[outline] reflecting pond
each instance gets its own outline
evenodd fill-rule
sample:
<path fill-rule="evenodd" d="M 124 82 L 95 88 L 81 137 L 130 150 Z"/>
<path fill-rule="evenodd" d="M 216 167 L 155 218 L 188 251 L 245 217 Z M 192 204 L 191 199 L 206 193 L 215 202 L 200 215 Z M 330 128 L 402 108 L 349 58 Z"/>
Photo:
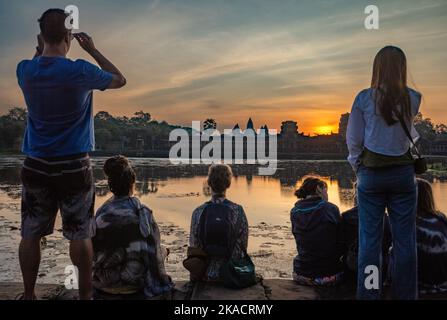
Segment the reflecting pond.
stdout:
<path fill-rule="evenodd" d="M 348 163 L 343 161 L 278 161 L 278 169 L 274 176 L 259 176 L 255 165 L 237 165 L 232 167 L 235 175 L 227 195 L 229 199 L 244 206 L 250 226 L 249 252 L 252 256 L 258 271 L 267 278 L 291 278 L 292 259 L 295 254 L 295 246 L 290 229 L 289 213 L 296 199 L 293 193 L 306 175 L 317 174 L 329 185 L 329 199 L 343 211 L 349 209 L 353 204 L 352 191 L 354 176 Z M 166 159 L 131 158 L 137 174 L 136 194 L 154 211 L 155 217 L 160 226 L 163 244 L 170 248 L 171 253 L 166 264 L 167 269 L 174 279 L 186 279 L 188 275 L 181 263 L 184 258 L 187 244 L 191 214 L 195 207 L 209 199 L 210 191 L 205 182 L 207 170 L 206 165 L 173 165 Z M 17 247 L 20 237 L 20 170 L 22 157 L 3 157 L 0 162 L 0 281 L 21 281 L 17 256 Z M 39 274 L 39 282 L 64 282 L 64 269 L 69 263 L 67 241 L 62 241 L 60 219 L 57 219 L 55 233 L 47 238 L 43 248 L 41 268 Z M 105 158 L 93 158 L 93 162 L 96 190 L 96 209 L 111 196 L 102 168 Z M 447 190 L 447 179 L 439 179 L 427 174 L 426 178 L 432 183 L 438 207 L 442 211 L 447 212 L 447 201 L 444 196 Z"/>

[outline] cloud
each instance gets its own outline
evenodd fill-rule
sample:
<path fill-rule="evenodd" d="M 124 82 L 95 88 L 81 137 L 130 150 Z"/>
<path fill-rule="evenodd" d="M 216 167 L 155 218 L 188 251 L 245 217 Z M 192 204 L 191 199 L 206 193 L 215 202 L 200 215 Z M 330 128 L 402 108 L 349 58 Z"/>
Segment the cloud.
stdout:
<path fill-rule="evenodd" d="M 447 82 L 447 67 L 444 62 L 447 39 L 447 4 L 443 1 L 377 1 L 381 14 L 380 31 L 366 31 L 363 26 L 363 4 L 356 1 L 286 1 L 276 2 L 259 0 L 233 1 L 135 1 L 129 4 L 118 1 L 79 1 L 81 12 L 81 27 L 92 34 L 97 46 L 125 73 L 128 83 L 125 89 L 95 94 L 96 106 L 116 114 L 126 114 L 141 109 L 151 112 L 156 118 L 187 125 L 192 120 L 214 117 L 221 124 L 244 123 L 247 116 L 257 117 L 257 122 L 265 122 L 271 127 L 278 127 L 283 119 L 298 119 L 306 130 L 310 130 L 313 122 L 335 123 L 340 114 L 348 110 L 357 91 L 368 85 L 372 60 L 378 49 L 389 42 L 400 46 L 407 52 L 411 71 L 427 102 L 427 114 L 441 121 L 447 121 L 442 109 L 446 98 L 444 89 Z M 37 5 L 19 1 L 9 6 L 3 0 L 0 12 L 1 39 L 7 38 L 7 45 L 0 58 L 0 71 L 4 77 L 0 80 L 0 110 L 4 110 L 12 104 L 24 104 L 15 81 L 15 65 L 22 56 L 31 56 L 36 26 L 33 19 L 49 1 Z M 74 44 L 70 57 L 89 58 Z M 21 23 L 13 33 L 5 32 L 17 23 Z"/>

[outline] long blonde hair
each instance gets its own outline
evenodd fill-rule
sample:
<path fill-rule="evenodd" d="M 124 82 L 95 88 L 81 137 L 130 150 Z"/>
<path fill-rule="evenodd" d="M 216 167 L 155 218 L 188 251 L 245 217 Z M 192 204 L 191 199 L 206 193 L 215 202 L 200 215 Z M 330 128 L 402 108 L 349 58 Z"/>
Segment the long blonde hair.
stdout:
<path fill-rule="evenodd" d="M 420 178 L 417 178 L 418 189 L 417 216 L 437 215 L 439 213 L 436 209 L 432 188 L 428 181 Z"/>

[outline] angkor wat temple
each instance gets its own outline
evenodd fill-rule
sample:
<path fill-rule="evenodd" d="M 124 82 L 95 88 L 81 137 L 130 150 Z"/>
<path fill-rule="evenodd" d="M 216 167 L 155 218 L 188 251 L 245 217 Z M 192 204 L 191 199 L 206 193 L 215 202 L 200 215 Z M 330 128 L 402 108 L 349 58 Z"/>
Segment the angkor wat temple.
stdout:
<path fill-rule="evenodd" d="M 311 136 L 299 131 L 299 126 L 297 122 L 292 120 L 283 121 L 279 132 L 276 136 L 277 140 L 277 153 L 278 159 L 346 159 L 348 153 L 345 139 L 348 121 L 349 117 L 349 113 L 344 113 L 340 117 L 337 133 L 323 134 Z M 168 137 L 161 138 L 148 135 L 139 135 L 131 139 L 119 139 L 104 146 L 97 144 L 97 151 L 93 154 L 102 155 L 107 155 L 119 153 L 130 156 L 149 157 L 156 157 L 165 158 L 169 156 L 169 151 L 176 141 L 169 141 Z M 422 137 L 419 148 L 425 155 L 447 155 L 447 139 L 436 139 L 433 141 L 427 141 Z M 239 132 L 243 133 L 252 129 L 256 137 L 263 130 L 272 134 L 272 130 L 269 131 L 267 125 L 256 128 L 251 118 L 249 118 L 245 128 L 241 128 L 237 123 L 233 128 L 233 132 Z M 207 142 L 201 142 L 201 146 L 207 144 Z M 246 150 L 246 145 L 244 145 L 244 155 Z M 266 149 L 268 150 L 267 142 Z"/>

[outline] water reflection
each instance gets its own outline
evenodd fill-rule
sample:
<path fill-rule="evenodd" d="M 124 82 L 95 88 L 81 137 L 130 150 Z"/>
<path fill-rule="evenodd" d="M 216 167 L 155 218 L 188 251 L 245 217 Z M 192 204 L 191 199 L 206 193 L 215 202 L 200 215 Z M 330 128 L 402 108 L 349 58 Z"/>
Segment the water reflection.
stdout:
<path fill-rule="evenodd" d="M 285 223 L 288 219 L 288 212 L 295 201 L 294 192 L 305 176 L 315 174 L 320 176 L 328 183 L 330 200 L 344 210 L 352 206 L 353 201 L 352 190 L 355 177 L 348 163 L 341 161 L 279 161 L 276 173 L 272 176 L 257 176 L 257 166 L 249 165 L 241 165 L 233 166 L 234 180 L 228 195 L 235 201 L 239 202 L 247 208 L 247 213 L 253 220 L 258 221 L 265 219 L 275 223 Z M 187 221 L 194 207 L 207 200 L 211 194 L 205 180 L 208 168 L 206 165 L 171 165 L 169 161 L 164 159 L 131 159 L 137 175 L 136 194 L 152 207 L 163 215 L 162 219 L 177 223 L 176 218 Z M 20 159 L 8 160 L 1 159 L 0 164 L 0 188 L 3 194 L 13 201 L 20 201 Z M 107 185 L 107 181 L 102 169 L 105 158 L 96 158 L 92 160 L 94 177 L 96 182 L 97 206 L 103 203 L 110 194 Z M 447 189 L 447 179 L 436 177 L 428 174 L 423 176 L 433 184 L 434 191 L 440 210 L 447 211 L 447 201 L 441 196 Z"/>
<path fill-rule="evenodd" d="M 296 251 L 295 242 L 290 231 L 290 211 L 296 200 L 294 193 L 306 175 L 319 174 L 328 185 L 329 199 L 343 211 L 348 209 L 353 205 L 352 191 L 354 176 L 350 167 L 346 162 L 322 161 L 279 161 L 277 172 L 272 176 L 257 176 L 257 166 L 245 165 L 233 166 L 234 178 L 227 196 L 232 200 L 243 205 L 250 225 L 249 250 L 259 271 L 267 278 L 290 277 L 291 264 Z M 168 272 L 176 279 L 187 279 L 188 275 L 181 262 L 185 257 L 192 211 L 210 198 L 211 193 L 206 183 L 207 165 L 171 165 L 168 160 L 154 159 L 131 159 L 137 175 L 136 192 L 140 199 L 152 209 L 161 229 L 163 245 L 171 249 L 171 256 L 166 265 Z M 0 163 L 0 225 L 11 231 L 0 234 L 3 251 L 0 255 L 0 281 L 11 280 L 22 281 L 18 266 L 17 249 L 19 238 L 21 189 L 20 184 L 21 158 L 1 158 Z M 43 250 L 42 268 L 48 276 L 41 277 L 39 281 L 56 282 L 64 282 L 64 266 L 70 263 L 68 255 L 67 242 L 61 241 L 62 235 L 57 232 L 47 239 L 55 246 Z M 96 189 L 96 208 L 102 205 L 110 196 L 106 178 L 102 172 L 103 158 L 92 159 Z M 445 196 L 447 189 L 447 181 L 427 174 L 425 178 L 432 182 L 435 196 L 440 210 L 447 212 L 447 203 Z M 56 220 L 56 231 L 61 229 L 61 220 L 59 215 Z"/>

